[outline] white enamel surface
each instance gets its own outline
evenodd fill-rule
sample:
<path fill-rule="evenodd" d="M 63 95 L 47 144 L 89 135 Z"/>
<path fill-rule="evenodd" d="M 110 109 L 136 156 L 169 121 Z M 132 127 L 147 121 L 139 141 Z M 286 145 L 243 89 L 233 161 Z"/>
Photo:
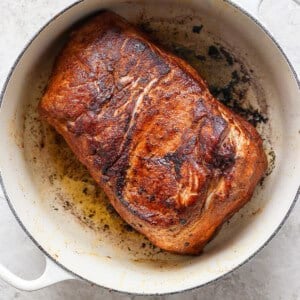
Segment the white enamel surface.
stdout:
<path fill-rule="evenodd" d="M 0 133 L 2 144 L 0 151 L 1 172 L 8 195 L 17 214 L 26 228 L 39 244 L 52 256 L 57 255 L 57 260 L 68 269 L 93 282 L 114 289 L 138 293 L 161 293 L 172 292 L 198 286 L 219 277 L 244 261 L 261 247 L 279 225 L 290 208 L 298 187 L 300 163 L 297 151 L 300 146 L 298 130 L 300 120 L 299 111 L 299 91 L 295 80 L 283 57 L 270 40 L 252 21 L 224 3 L 205 1 L 189 1 L 196 11 L 208 12 L 217 22 L 210 25 L 233 44 L 246 47 L 251 62 L 255 62 L 263 75 L 262 79 L 269 92 L 268 98 L 274 119 L 272 123 L 276 136 L 274 143 L 277 155 L 277 167 L 269 178 L 262 195 L 265 205 L 262 210 L 244 230 L 225 243 L 215 243 L 208 252 L 198 258 L 194 258 L 175 269 L 159 269 L 151 268 L 145 264 L 137 264 L 115 255 L 114 259 L 106 259 L 105 254 L 112 249 L 95 246 L 91 234 L 85 231 L 71 218 L 59 218 L 48 212 L 41 203 L 39 194 L 30 177 L 22 150 L 19 146 L 22 129 L 22 100 L 27 87 L 26 83 L 31 69 L 44 49 L 48 47 L 56 36 L 79 18 L 100 7 L 98 1 L 87 1 L 66 13 L 54 21 L 32 44 L 19 63 L 7 87 L 0 113 Z M 103 7 L 109 7 L 114 1 L 103 1 Z M 125 15 L 127 3 L 119 13 Z M 129 4 L 129 11 L 134 15 L 134 9 Z M 154 11 L 156 15 L 164 11 Z"/>

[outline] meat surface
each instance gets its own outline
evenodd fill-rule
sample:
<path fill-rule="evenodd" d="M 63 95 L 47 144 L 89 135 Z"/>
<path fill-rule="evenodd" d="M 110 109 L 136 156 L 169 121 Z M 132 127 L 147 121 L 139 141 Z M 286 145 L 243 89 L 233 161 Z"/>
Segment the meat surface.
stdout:
<path fill-rule="evenodd" d="M 204 81 L 195 70 L 184 61 L 155 44 L 143 33 L 122 18 L 111 12 L 101 12 L 76 27 L 56 61 L 47 89 L 39 105 L 40 115 L 52 125 L 65 139 L 75 154 L 106 193 L 115 209 L 126 222 L 149 238 L 156 246 L 172 252 L 186 254 L 198 254 L 223 224 L 250 199 L 267 166 L 267 162 L 260 137 L 254 127 L 213 98 Z"/>

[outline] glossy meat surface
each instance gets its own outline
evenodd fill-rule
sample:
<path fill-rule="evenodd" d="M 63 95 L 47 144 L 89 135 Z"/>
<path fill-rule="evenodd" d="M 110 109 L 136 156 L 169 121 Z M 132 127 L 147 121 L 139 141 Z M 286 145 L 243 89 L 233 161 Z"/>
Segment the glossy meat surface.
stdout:
<path fill-rule="evenodd" d="M 86 21 L 74 30 L 68 42 L 57 59 L 50 81 L 39 107 L 40 114 L 63 136 L 75 154 L 107 194 L 112 204 L 124 220 L 147 237 L 156 245 L 166 250 L 178 253 L 195 254 L 199 253 L 224 222 L 229 218 L 249 200 L 267 165 L 261 139 L 255 129 L 247 122 L 227 109 L 212 96 L 202 78 L 185 62 L 151 42 L 146 36 L 119 16 L 109 12 L 103 12 Z"/>

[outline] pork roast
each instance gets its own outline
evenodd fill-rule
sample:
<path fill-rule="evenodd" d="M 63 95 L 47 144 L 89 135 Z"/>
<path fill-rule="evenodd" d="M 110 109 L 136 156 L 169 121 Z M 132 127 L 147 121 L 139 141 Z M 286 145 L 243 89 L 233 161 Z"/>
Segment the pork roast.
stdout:
<path fill-rule="evenodd" d="M 107 194 L 112 205 L 124 220 L 160 248 L 177 253 L 188 254 L 198 254 L 221 226 L 228 219 L 250 199 L 267 166 L 267 162 L 260 137 L 253 126 L 227 108 L 212 96 L 205 82 L 195 70 L 184 61 L 151 41 L 147 36 L 125 20 L 112 12 L 102 12 L 85 21 L 75 28 L 57 59 L 46 91 L 39 105 L 40 115 L 52 125 L 64 138 L 77 157 L 88 169 L 91 175 Z"/>

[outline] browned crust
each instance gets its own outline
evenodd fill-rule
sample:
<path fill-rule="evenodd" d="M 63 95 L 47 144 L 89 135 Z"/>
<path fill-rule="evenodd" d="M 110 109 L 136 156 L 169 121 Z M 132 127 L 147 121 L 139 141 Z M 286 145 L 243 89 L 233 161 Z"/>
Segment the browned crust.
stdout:
<path fill-rule="evenodd" d="M 68 42 L 57 59 L 49 84 L 39 107 L 39 112 L 65 139 L 76 155 L 107 194 L 112 204 L 124 220 L 146 236 L 156 245 L 166 250 L 178 253 L 197 254 L 212 237 L 219 227 L 250 199 L 257 184 L 267 167 L 266 157 L 262 147 L 262 141 L 254 127 L 213 98 L 203 80 L 195 70 L 182 60 L 151 42 L 148 37 L 120 17 L 110 12 L 103 12 L 87 21 L 73 32 Z"/>

